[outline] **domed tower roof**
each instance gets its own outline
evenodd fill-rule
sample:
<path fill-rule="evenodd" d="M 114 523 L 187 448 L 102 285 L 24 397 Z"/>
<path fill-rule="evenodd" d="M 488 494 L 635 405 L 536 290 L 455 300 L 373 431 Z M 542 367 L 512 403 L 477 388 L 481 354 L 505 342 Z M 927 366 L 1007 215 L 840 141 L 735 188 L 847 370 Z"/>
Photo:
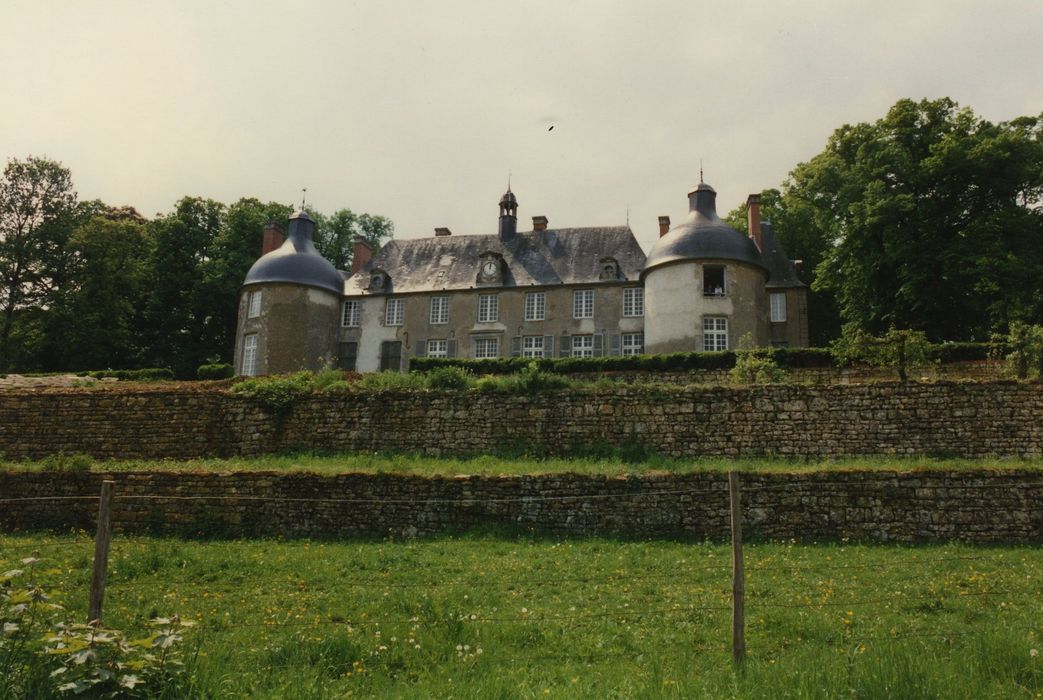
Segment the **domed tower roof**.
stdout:
<path fill-rule="evenodd" d="M 717 214 L 715 206 L 716 191 L 709 185 L 701 181 L 689 194 L 690 213 L 687 218 L 659 239 L 650 251 L 642 271 L 642 278 L 653 268 L 680 261 L 691 260 L 731 260 L 751 265 L 767 271 L 760 252 L 753 241 L 721 220 Z"/>
<path fill-rule="evenodd" d="M 331 263 L 319 254 L 313 243 L 314 221 L 302 209 L 289 218 L 289 233 L 286 240 L 281 246 L 258 259 L 250 269 L 244 281 L 244 285 L 267 283 L 286 283 L 312 287 L 325 290 L 339 295 L 343 295 L 344 279 Z"/>

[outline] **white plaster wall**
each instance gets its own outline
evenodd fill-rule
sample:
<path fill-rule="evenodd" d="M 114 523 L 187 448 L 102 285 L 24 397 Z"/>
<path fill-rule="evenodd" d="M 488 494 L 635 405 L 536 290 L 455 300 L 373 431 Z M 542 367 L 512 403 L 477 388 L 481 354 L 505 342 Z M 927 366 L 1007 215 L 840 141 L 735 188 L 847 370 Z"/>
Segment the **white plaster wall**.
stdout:
<path fill-rule="evenodd" d="M 362 297 L 360 325 L 364 331 L 360 334 L 356 368 L 360 372 L 377 372 L 380 368 L 380 352 L 382 342 L 387 341 L 402 340 L 399 335 L 404 326 L 384 326 L 386 297 L 382 296 Z M 403 354 L 407 351 L 404 343 Z"/>
<path fill-rule="evenodd" d="M 704 297 L 702 293 L 701 263 L 679 263 L 656 268 L 650 271 L 645 279 L 645 318 L 644 327 L 646 352 L 655 353 L 700 350 L 702 316 L 707 314 L 732 317 L 733 313 L 733 302 L 731 297 Z"/>

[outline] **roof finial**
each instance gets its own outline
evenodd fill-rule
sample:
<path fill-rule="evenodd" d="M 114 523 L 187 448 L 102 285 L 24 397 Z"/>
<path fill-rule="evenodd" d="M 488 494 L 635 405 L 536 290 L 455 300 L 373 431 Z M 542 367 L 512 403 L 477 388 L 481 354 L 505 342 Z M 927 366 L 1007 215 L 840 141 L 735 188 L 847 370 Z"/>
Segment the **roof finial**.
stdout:
<path fill-rule="evenodd" d="M 509 169 L 508 176 L 507 191 L 510 192 L 511 190 L 511 172 Z"/>
<path fill-rule="evenodd" d="M 701 157 L 700 159 L 700 184 L 704 184 L 703 171 L 703 162 Z"/>
<path fill-rule="evenodd" d="M 305 210 L 306 195 L 307 189 L 308 188 L 302 188 L 302 198 L 301 211 Z"/>

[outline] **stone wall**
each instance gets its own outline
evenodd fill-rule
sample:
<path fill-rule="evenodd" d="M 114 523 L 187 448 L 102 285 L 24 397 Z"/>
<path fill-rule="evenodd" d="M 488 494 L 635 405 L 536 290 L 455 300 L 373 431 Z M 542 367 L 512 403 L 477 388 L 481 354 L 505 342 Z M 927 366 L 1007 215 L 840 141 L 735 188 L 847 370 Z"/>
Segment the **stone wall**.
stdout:
<path fill-rule="evenodd" d="M 0 392 L 0 450 L 7 459 L 36 458 L 58 452 L 87 454 L 101 458 L 181 458 L 259 454 L 292 449 L 419 452 L 433 455 L 491 453 L 522 449 L 538 455 L 561 455 L 607 446 L 640 447 L 673 457 L 741 456 L 830 457 L 858 455 L 1033 456 L 1043 455 L 1043 383 L 1007 383 L 885 383 L 854 385 L 779 385 L 741 388 L 697 386 L 655 389 L 621 386 L 603 390 L 542 392 L 527 396 L 448 391 L 413 392 L 395 391 L 318 395 L 299 401 L 285 417 L 275 417 L 248 398 L 219 391 L 145 390 L 132 392 L 69 390 Z"/>
<path fill-rule="evenodd" d="M 569 475 L 433 478 L 394 475 L 278 473 L 177 473 L 167 472 L 93 473 L 0 472 L 0 530 L 92 528 L 98 500 L 67 500 L 99 494 L 101 479 L 116 480 L 113 516 L 116 531 L 223 536 L 346 537 L 422 536 L 483 526 L 501 526 L 568 536 L 684 537 L 726 539 L 729 533 L 727 479 L 723 473 L 613 477 Z M 742 498 L 746 533 L 748 537 L 810 541 L 841 538 L 895 542 L 941 541 L 994 542 L 1043 542 L 1043 472 L 1009 471 L 911 472 L 861 471 L 742 475 Z"/>

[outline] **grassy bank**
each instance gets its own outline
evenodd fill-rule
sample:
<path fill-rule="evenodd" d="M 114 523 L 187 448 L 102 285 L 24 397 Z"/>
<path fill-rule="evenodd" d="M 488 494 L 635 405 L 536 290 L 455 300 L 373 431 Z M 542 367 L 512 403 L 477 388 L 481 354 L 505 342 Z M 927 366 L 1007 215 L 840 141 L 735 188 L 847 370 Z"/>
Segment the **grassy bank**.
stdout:
<path fill-rule="evenodd" d="M 244 458 L 180 460 L 138 460 L 116 461 L 95 460 L 83 455 L 55 455 L 39 461 L 0 461 L 0 470 L 106 471 L 259 471 L 336 473 L 397 473 L 428 476 L 568 473 L 617 475 L 656 472 L 683 473 L 699 471 L 800 472 L 850 470 L 919 470 L 1014 469 L 1043 470 L 1043 459 L 961 459 L 930 457 L 865 457 L 821 460 L 704 458 L 700 459 L 672 459 L 636 450 L 606 448 L 600 451 L 592 449 L 590 456 L 569 458 L 539 458 L 509 454 L 463 458 L 383 453 L 355 454 L 291 454 Z"/>
<path fill-rule="evenodd" d="M 677 542 L 561 541 L 487 534 L 413 542 L 322 543 L 270 541 L 188 542 L 168 539 L 116 538 L 111 555 L 105 623 L 128 630 L 143 627 L 150 616 L 177 613 L 200 623 L 185 643 L 192 681 L 182 691 L 186 697 L 330 698 L 335 697 L 512 697 L 931 698 L 1034 697 L 1043 690 L 1043 676 L 1030 650 L 1040 648 L 1043 553 L 1033 548 L 940 546 L 905 548 L 883 546 L 759 544 L 746 548 L 749 661 L 744 674 L 734 674 L 730 664 L 730 549 L 719 545 Z M 33 550 L 39 552 L 44 586 L 63 591 L 67 614 L 84 617 L 92 548 L 88 536 L 0 536 L 0 572 Z"/>

